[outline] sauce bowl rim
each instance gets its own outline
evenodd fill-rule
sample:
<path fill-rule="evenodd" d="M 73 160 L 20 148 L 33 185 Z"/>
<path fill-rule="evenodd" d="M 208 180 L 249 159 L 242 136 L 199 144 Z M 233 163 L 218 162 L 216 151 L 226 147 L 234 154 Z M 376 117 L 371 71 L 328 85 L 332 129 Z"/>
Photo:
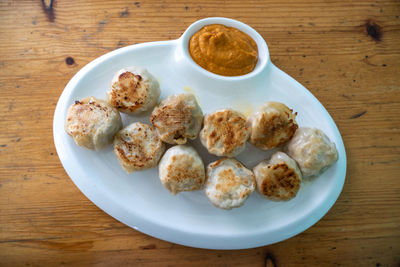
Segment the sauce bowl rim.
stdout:
<path fill-rule="evenodd" d="M 215 79 L 232 81 L 233 80 L 238 80 L 249 79 L 254 77 L 261 73 L 266 67 L 270 61 L 269 52 L 268 47 L 263 37 L 254 29 L 248 25 L 244 23 L 237 20 L 232 19 L 223 17 L 210 17 L 208 18 L 200 19 L 191 24 L 185 31 L 179 39 L 180 41 L 180 49 L 184 56 L 195 69 L 204 75 Z M 229 27 L 233 27 L 247 34 L 256 42 L 258 50 L 258 61 L 254 69 L 250 72 L 246 74 L 237 76 L 227 76 L 216 74 L 205 69 L 196 63 L 191 56 L 189 52 L 189 42 L 191 37 L 198 31 L 205 26 L 212 24 L 221 24 Z"/>

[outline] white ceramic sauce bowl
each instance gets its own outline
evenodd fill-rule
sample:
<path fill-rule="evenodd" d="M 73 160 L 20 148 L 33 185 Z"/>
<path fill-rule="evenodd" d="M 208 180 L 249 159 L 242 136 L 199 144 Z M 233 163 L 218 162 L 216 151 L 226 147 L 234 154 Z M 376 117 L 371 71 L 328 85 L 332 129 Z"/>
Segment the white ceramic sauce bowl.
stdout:
<path fill-rule="evenodd" d="M 177 57 L 178 61 L 183 59 L 184 65 L 194 71 L 203 78 L 213 79 L 219 81 L 233 83 L 242 82 L 248 82 L 253 79 L 260 77 L 265 70 L 270 60 L 269 57 L 269 53 L 267 45 L 265 41 L 259 33 L 249 26 L 236 20 L 219 17 L 214 17 L 212 18 L 208 18 L 197 21 L 188 27 L 188 28 L 179 39 L 180 44 L 177 47 Z M 213 24 L 220 24 L 238 29 L 251 37 L 257 43 L 259 59 L 253 71 L 247 74 L 239 76 L 224 76 L 212 73 L 204 69 L 194 62 L 189 53 L 189 42 L 191 37 L 204 26 Z"/>

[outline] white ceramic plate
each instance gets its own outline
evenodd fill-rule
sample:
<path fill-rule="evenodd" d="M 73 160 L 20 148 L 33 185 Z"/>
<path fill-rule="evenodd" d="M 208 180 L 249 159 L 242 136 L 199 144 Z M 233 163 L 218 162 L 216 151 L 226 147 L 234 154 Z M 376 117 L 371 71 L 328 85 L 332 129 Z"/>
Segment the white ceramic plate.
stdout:
<path fill-rule="evenodd" d="M 60 159 L 67 173 L 82 192 L 101 209 L 123 223 L 139 231 L 163 240 L 194 247 L 217 249 L 241 249 L 266 245 L 281 241 L 302 232 L 318 221 L 330 208 L 339 196 L 344 183 L 346 171 L 346 153 L 341 136 L 332 118 L 321 104 L 307 89 L 273 65 L 270 61 L 267 45 L 261 36 L 252 28 L 238 21 L 224 18 L 208 18 L 193 23 L 178 40 L 147 43 L 129 46 L 113 51 L 94 60 L 79 71 L 66 86 L 58 102 L 55 112 L 53 129 L 56 148 Z M 133 173 L 128 175 L 123 171 L 113 153 L 111 146 L 100 152 L 91 151 L 77 146 L 64 130 L 64 123 L 68 106 L 74 102 L 87 96 L 94 96 L 104 99 L 106 91 L 115 72 L 124 67 L 133 65 L 146 67 L 159 80 L 161 87 L 161 99 L 173 93 L 193 92 L 196 96 L 205 114 L 220 108 L 230 107 L 248 114 L 261 103 L 272 100 L 282 102 L 298 112 L 298 122 L 300 126 L 310 126 L 322 129 L 336 145 L 339 153 L 339 160 L 318 178 L 304 183 L 296 198 L 287 202 L 274 202 L 264 199 L 256 191 L 242 207 L 228 211 L 215 208 L 208 200 L 202 191 L 180 193 L 176 196 L 171 195 L 160 183 L 157 168 Z M 259 51 L 259 61 L 254 71 L 249 74 L 238 77 L 225 77 L 209 73 L 194 63 L 188 53 L 188 42 L 191 35 L 205 25 L 216 23 L 234 27 L 248 33 L 257 43 Z M 248 144 L 246 150 L 236 158 L 252 169 L 261 160 L 269 157 L 272 153 L 259 150 Z M 192 144 L 197 148 L 206 164 L 217 158 L 209 155 L 196 139 Z M 148 116 L 134 117 L 123 115 L 124 126 L 133 121 L 140 121 L 149 123 Z"/>

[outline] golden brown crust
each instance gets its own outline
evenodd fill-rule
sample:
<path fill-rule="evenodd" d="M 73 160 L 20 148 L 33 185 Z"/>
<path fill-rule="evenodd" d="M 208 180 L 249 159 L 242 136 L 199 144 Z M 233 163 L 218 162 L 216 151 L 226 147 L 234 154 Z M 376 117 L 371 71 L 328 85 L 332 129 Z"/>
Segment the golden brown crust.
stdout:
<path fill-rule="evenodd" d="M 166 178 L 171 180 L 175 180 L 176 181 L 181 182 L 187 178 L 190 177 L 194 177 L 198 176 L 198 171 L 190 168 L 191 166 L 191 162 L 193 161 L 193 157 L 189 155 L 175 155 L 171 157 L 171 161 L 167 168 L 167 173 Z"/>
<path fill-rule="evenodd" d="M 219 176 L 218 179 L 219 183 L 216 184 L 215 188 L 223 193 L 225 193 L 230 192 L 232 187 L 236 185 L 238 183 L 240 183 L 240 179 L 235 179 L 237 178 L 234 173 L 232 169 L 226 169 L 224 170 L 219 172 L 218 175 Z"/>
<path fill-rule="evenodd" d="M 205 180 L 205 170 L 203 161 L 194 148 L 184 145 L 177 145 L 169 148 L 162 158 L 159 164 L 159 177 L 163 185 L 174 195 L 180 192 L 197 190 L 201 188 Z"/>
<path fill-rule="evenodd" d="M 218 166 L 225 161 L 223 160 L 225 159 L 220 159 L 216 161 L 209 164 L 208 167 L 209 168 L 214 168 Z"/>
<path fill-rule="evenodd" d="M 94 127 L 94 122 L 98 122 L 103 121 L 104 118 L 108 118 L 110 111 L 105 105 L 105 103 L 100 104 L 97 99 L 93 98 L 86 98 L 80 101 L 76 101 L 69 109 L 68 114 L 67 112 L 66 127 L 67 133 L 71 136 L 83 136 L 88 134 Z M 88 119 L 91 118 L 91 120 Z"/>
<path fill-rule="evenodd" d="M 135 169 L 141 169 L 146 166 L 147 162 L 152 159 L 152 156 L 154 156 L 154 153 L 147 155 L 144 153 L 143 148 L 140 141 L 136 140 L 133 142 L 126 142 L 126 141 L 122 139 L 121 141 L 123 146 L 125 146 L 128 150 L 132 150 L 133 148 L 137 150 L 137 154 L 133 156 L 128 156 L 124 149 L 120 147 L 115 147 L 116 153 L 122 160 L 127 165 L 135 167 Z"/>
<path fill-rule="evenodd" d="M 218 178 L 219 182 L 220 183 L 216 184 L 215 188 L 223 193 L 227 193 L 231 191 L 233 187 L 239 184 L 243 184 L 247 186 L 249 185 L 249 181 L 240 177 L 236 176 L 232 169 L 226 169 L 218 173 Z M 242 165 L 238 168 L 243 167 Z"/>
<path fill-rule="evenodd" d="M 191 120 L 191 112 L 190 108 L 185 105 L 182 101 L 165 105 L 158 108 L 157 112 L 153 112 L 150 118 L 151 123 L 157 128 L 161 128 L 156 126 L 163 125 L 163 127 L 169 128 L 171 132 L 167 139 L 172 138 L 179 144 L 186 143 L 185 133 L 186 129 L 185 125 L 190 124 Z M 185 140 L 183 143 L 183 139 Z"/>
<path fill-rule="evenodd" d="M 265 150 L 280 146 L 288 141 L 292 138 L 298 127 L 298 126 L 295 120 L 297 113 L 295 113 L 285 105 L 283 103 L 275 102 L 266 102 L 258 108 L 258 110 L 250 116 L 248 120 L 252 127 L 249 142 L 259 148 Z"/>
<path fill-rule="evenodd" d="M 298 126 L 293 120 L 289 118 L 289 114 L 286 113 L 289 119 L 285 119 L 278 115 L 274 115 L 270 118 L 268 118 L 263 114 L 259 123 L 265 126 L 261 130 L 262 137 L 255 137 L 251 139 L 253 144 L 258 147 L 262 147 L 271 148 L 279 146 L 283 144 L 292 138 L 298 127 Z"/>
<path fill-rule="evenodd" d="M 154 109 L 149 120 L 156 128 L 161 139 L 165 142 L 171 144 L 186 144 L 187 138 L 191 139 L 195 139 L 197 136 L 201 126 L 202 112 L 195 99 L 194 96 L 186 94 L 182 94 L 178 95 L 173 95 L 161 102 L 159 106 Z"/>
<path fill-rule="evenodd" d="M 220 110 L 206 116 L 204 120 L 204 126 L 201 134 L 203 145 L 204 143 L 210 153 L 220 156 L 233 156 L 237 154 L 235 150 L 244 146 L 248 138 L 250 131 L 245 118 L 243 115 L 235 111 L 228 109 Z"/>
<path fill-rule="evenodd" d="M 99 150 L 110 144 L 115 133 L 122 128 L 122 123 L 118 111 L 105 101 L 94 97 L 87 97 L 79 101 L 75 101 L 75 103 L 69 107 L 66 118 L 65 129 L 68 134 L 72 137 L 79 146 L 83 146 L 87 148 Z"/>
<path fill-rule="evenodd" d="M 118 76 L 118 82 L 112 84 L 113 90 L 110 91 L 110 103 L 118 109 L 125 110 L 132 112 L 143 106 L 145 100 L 149 94 L 149 85 L 142 82 L 142 77 L 131 72 L 127 71 Z M 134 103 L 130 106 L 126 106 L 123 102 Z"/>
<path fill-rule="evenodd" d="M 258 191 L 263 195 L 273 200 L 288 200 L 295 197 L 300 187 L 301 181 L 299 177 L 293 169 L 289 168 L 286 163 L 281 163 L 273 165 L 269 164 L 265 167 L 263 171 L 264 179 L 258 179 Z"/>
<path fill-rule="evenodd" d="M 170 164 L 166 167 L 166 175 L 164 179 L 167 181 L 166 185 L 171 185 L 171 181 L 173 186 L 177 187 L 177 185 L 182 184 L 181 188 L 190 179 L 190 185 L 185 185 L 184 191 L 191 191 L 200 189 L 204 182 L 205 176 L 204 168 L 193 168 L 192 166 L 194 159 L 191 155 L 181 155 L 176 155 L 172 156 Z M 177 189 L 170 186 L 169 190 L 176 194 L 175 189 Z"/>
<path fill-rule="evenodd" d="M 255 178 L 253 173 L 236 160 L 231 158 L 225 158 L 209 164 L 207 168 L 206 181 L 204 189 L 207 196 L 214 206 L 224 209 L 230 209 L 241 206 L 246 200 L 250 194 L 254 191 L 256 184 Z"/>
<path fill-rule="evenodd" d="M 125 128 L 116 134 L 114 141 L 114 152 L 116 155 L 122 166 L 128 173 L 134 170 L 142 170 L 156 166 L 165 148 L 164 145 L 158 137 L 155 130 L 152 126 L 137 122 Z"/>

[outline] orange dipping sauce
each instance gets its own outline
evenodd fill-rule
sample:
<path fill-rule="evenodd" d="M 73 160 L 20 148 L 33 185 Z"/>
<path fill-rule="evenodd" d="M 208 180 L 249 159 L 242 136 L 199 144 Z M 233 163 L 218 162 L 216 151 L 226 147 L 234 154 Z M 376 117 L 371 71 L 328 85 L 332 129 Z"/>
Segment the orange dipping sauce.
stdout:
<path fill-rule="evenodd" d="M 211 24 L 204 27 L 194 34 L 189 41 L 189 52 L 193 60 L 199 65 L 205 69 L 213 73 L 225 76 L 238 76 L 250 73 L 256 66 L 258 59 L 258 50 L 256 42 L 249 36 L 243 32 L 235 28 L 226 26 L 219 24 Z"/>

